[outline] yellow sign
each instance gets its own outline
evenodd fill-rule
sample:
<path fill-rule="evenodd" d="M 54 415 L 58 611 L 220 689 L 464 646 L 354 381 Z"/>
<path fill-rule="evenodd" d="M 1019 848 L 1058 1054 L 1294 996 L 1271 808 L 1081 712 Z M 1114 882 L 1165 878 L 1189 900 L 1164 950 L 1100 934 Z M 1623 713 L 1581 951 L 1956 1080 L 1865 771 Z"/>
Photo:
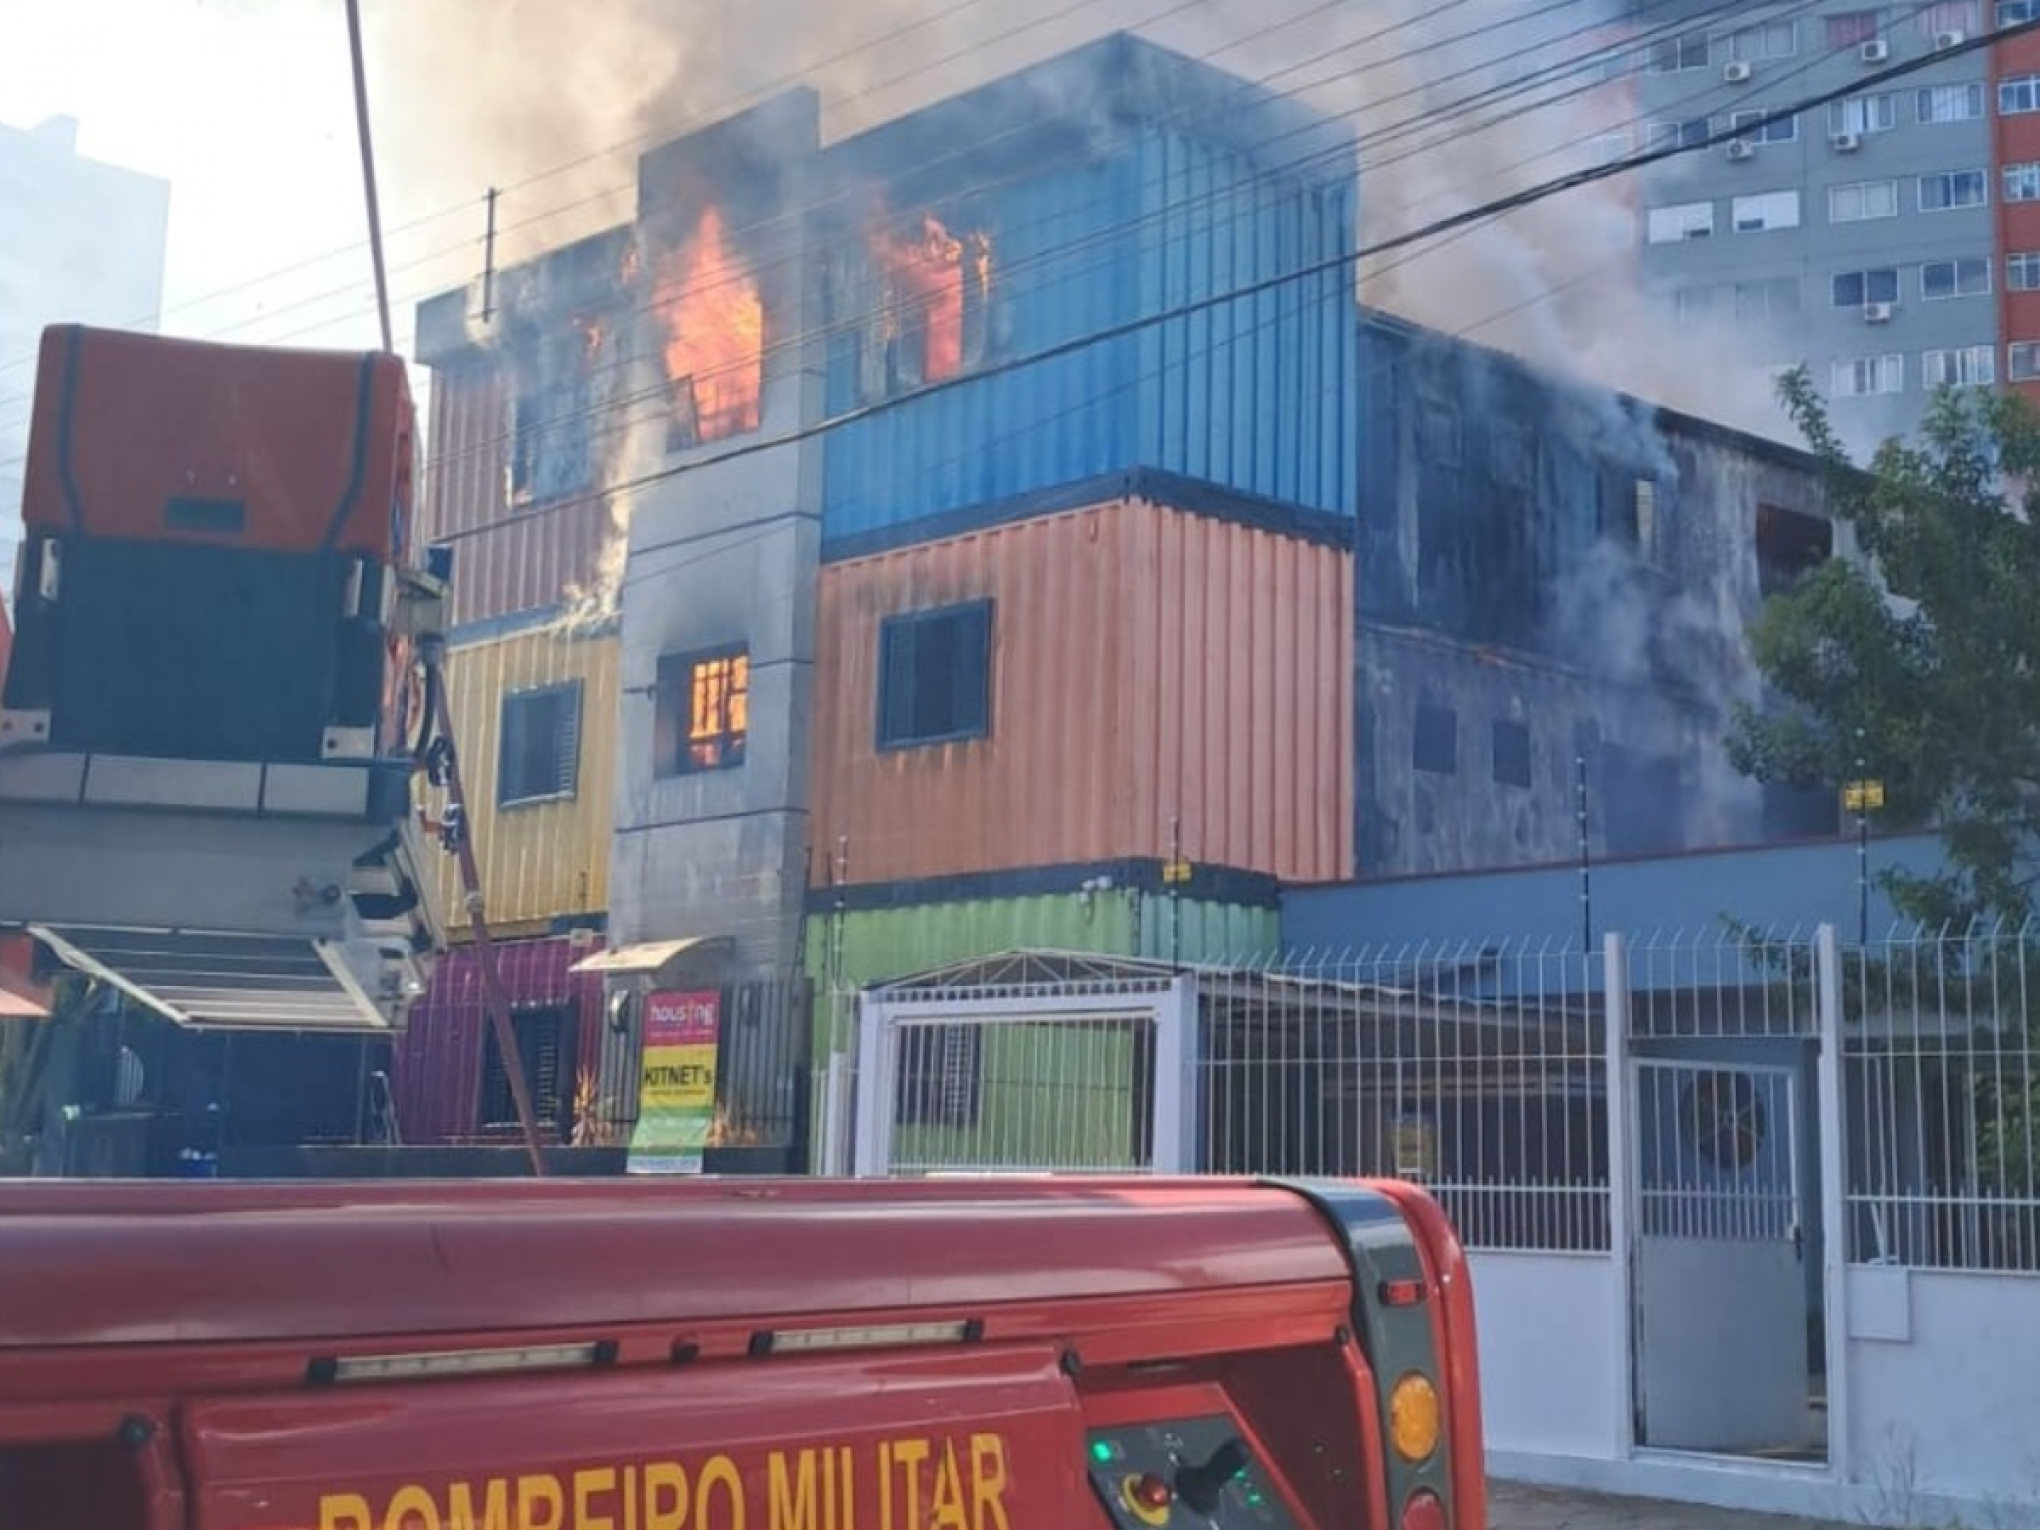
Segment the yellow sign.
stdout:
<path fill-rule="evenodd" d="M 379 1491 L 322 1494 L 319 1504 L 318 1530 L 1012 1530 L 1007 1504 L 1009 1477 L 1005 1438 L 995 1432 L 776 1449 L 746 1463 L 721 1452 L 691 1465 L 673 1460 L 634 1461 L 435 1484 L 405 1483 Z"/>
<path fill-rule="evenodd" d="M 1867 779 L 1863 780 L 1853 780 L 1845 784 L 1843 795 L 1845 810 L 1852 812 L 1872 811 L 1882 809 L 1885 802 L 1884 785 L 1881 780 Z"/>
<path fill-rule="evenodd" d="M 1193 870 L 1192 863 L 1185 859 L 1177 858 L 1163 864 L 1162 879 L 1165 884 L 1185 883 L 1191 879 Z"/>
<path fill-rule="evenodd" d="M 646 1000 L 638 1124 L 632 1138 L 627 1167 L 633 1173 L 699 1173 L 715 1113 L 720 1010 L 718 991 L 652 993 Z"/>

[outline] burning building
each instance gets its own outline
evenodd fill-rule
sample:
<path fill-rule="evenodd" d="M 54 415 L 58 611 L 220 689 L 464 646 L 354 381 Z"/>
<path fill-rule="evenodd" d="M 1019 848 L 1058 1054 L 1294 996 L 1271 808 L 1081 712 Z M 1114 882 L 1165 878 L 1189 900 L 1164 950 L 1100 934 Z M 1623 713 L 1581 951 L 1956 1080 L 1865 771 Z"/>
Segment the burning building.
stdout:
<path fill-rule="evenodd" d="M 634 224 L 502 280 L 502 316 L 479 324 L 475 291 L 447 298 L 433 336 L 437 533 L 513 548 L 571 534 L 579 563 L 464 578 L 477 631 L 573 617 L 614 645 L 615 669 L 536 722 L 501 714 L 499 755 L 557 790 L 496 819 L 506 844 L 516 817 L 614 807 L 606 854 L 577 840 L 562 865 L 602 868 L 549 916 L 604 924 L 604 949 L 572 964 L 607 983 L 599 1040 L 576 1039 L 612 1130 L 632 1120 L 643 1010 L 655 990 L 715 995 L 724 1065 L 718 1140 L 799 1153 L 810 991 L 1026 944 L 1188 960 L 1274 946 L 1281 888 L 1418 869 L 1555 859 L 1572 853 L 1582 761 L 1595 854 L 1757 835 L 1763 816 L 1718 763 L 1723 708 L 1740 689 L 1739 624 L 1763 588 L 1829 548 L 1807 459 L 1696 420 L 1554 380 L 1438 333 L 1361 312 L 1353 298 L 1360 177 L 1347 130 L 1242 79 L 1121 34 L 837 142 L 823 142 L 817 97 L 797 89 L 643 156 Z M 517 341 L 512 299 L 547 286 L 543 343 Z M 571 731 L 578 784 L 559 787 Z"/>

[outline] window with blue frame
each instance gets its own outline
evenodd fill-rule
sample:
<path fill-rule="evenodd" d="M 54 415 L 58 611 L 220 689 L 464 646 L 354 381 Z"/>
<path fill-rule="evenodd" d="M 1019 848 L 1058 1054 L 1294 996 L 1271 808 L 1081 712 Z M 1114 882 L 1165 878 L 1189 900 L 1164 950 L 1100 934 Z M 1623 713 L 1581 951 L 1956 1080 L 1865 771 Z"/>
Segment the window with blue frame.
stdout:
<path fill-rule="evenodd" d="M 881 750 L 987 737 L 990 731 L 992 601 L 984 600 L 888 617 L 881 625 L 877 736 Z"/>

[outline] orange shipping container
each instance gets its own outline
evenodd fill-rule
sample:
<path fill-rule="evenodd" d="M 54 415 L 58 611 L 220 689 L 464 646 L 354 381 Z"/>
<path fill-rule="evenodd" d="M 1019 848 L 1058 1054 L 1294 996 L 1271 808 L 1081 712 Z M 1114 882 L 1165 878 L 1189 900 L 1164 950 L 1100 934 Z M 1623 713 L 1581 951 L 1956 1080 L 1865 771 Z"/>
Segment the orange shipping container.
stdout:
<path fill-rule="evenodd" d="M 1181 853 L 1194 863 L 1265 873 L 1300 882 L 1350 877 L 1354 826 L 1352 554 L 1338 547 L 1129 499 L 825 566 L 820 579 L 814 775 L 816 881 L 824 881 L 840 841 L 847 838 L 849 880 L 866 883 L 1171 854 L 1178 821 Z M 878 746 L 881 627 L 888 616 L 984 599 L 991 600 L 990 726 L 984 738 L 882 750 Z"/>

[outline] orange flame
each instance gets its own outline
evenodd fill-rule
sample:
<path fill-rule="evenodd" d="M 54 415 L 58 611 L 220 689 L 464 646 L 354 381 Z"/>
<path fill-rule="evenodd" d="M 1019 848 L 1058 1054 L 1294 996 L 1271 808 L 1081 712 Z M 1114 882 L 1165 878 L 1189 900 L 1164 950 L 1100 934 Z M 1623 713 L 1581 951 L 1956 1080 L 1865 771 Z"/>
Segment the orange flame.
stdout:
<path fill-rule="evenodd" d="M 763 310 L 756 281 L 726 245 L 722 215 L 712 206 L 704 211 L 695 237 L 663 263 L 654 301 L 666 330 L 664 357 L 667 375 L 676 387 L 676 413 L 693 413 L 695 438 L 706 442 L 759 427 L 762 378 Z"/>
<path fill-rule="evenodd" d="M 896 336 L 910 332 L 918 322 L 923 350 L 921 376 L 924 382 L 941 381 L 959 372 L 963 362 L 966 259 L 966 241 L 957 239 L 934 215 L 924 215 L 920 236 L 898 240 L 880 231 L 872 235 L 874 254 L 890 282 L 885 301 L 886 328 Z M 979 232 L 968 236 L 968 269 L 981 297 L 989 290 L 991 251 L 989 238 Z"/>

